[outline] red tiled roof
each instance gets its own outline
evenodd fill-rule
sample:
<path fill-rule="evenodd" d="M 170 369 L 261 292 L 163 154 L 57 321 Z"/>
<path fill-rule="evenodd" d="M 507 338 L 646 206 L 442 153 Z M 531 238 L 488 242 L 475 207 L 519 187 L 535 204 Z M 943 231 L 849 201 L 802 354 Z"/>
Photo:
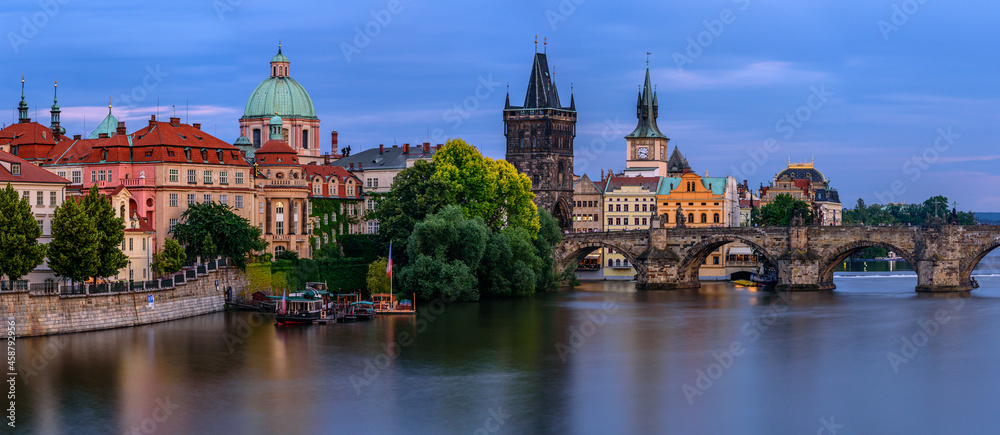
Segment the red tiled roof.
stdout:
<path fill-rule="evenodd" d="M 255 159 L 259 165 L 298 165 L 297 153 L 285 142 L 281 140 L 276 140 L 272 139 L 264 143 L 254 154 Z"/>
<path fill-rule="evenodd" d="M 609 192 L 624 186 L 639 186 L 655 194 L 657 192 L 658 184 L 660 180 L 659 177 L 612 177 L 607 180 L 605 188 L 605 192 Z"/>
<path fill-rule="evenodd" d="M 322 195 L 309 194 L 314 197 L 320 197 L 349 199 L 357 199 L 361 198 L 361 180 L 353 174 L 342 167 L 337 166 L 315 165 L 306 165 L 302 167 L 306 173 L 306 178 L 309 182 L 312 188 L 313 180 L 318 176 L 322 178 L 324 185 L 322 191 Z M 346 186 L 344 185 L 349 179 L 353 180 L 356 186 L 353 197 L 346 194 Z M 338 192 L 328 192 L 329 183 L 334 177 L 338 183 Z"/>
<path fill-rule="evenodd" d="M 5 167 L 0 164 L 0 183 L 6 184 L 8 182 L 57 183 L 70 184 L 70 181 L 58 176 L 53 173 L 39 167 L 19 157 L 6 152 L 0 151 L 0 160 L 12 164 L 20 164 L 20 175 L 14 175 Z"/>
<path fill-rule="evenodd" d="M 49 151 L 56 143 L 49 128 L 36 122 L 11 124 L 0 131 L 0 145 L 10 145 L 11 153 L 16 152 L 18 157 L 31 160 L 41 160 L 45 158 Z"/>

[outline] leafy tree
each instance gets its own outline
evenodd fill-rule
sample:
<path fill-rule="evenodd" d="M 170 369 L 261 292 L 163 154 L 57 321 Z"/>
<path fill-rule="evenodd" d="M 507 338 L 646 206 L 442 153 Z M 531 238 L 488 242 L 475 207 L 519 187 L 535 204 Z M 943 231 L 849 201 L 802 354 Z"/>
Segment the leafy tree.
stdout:
<path fill-rule="evenodd" d="M 791 195 L 785 194 L 779 194 L 772 202 L 759 208 L 755 216 L 751 217 L 756 219 L 755 223 L 764 226 L 790 226 L 793 213 L 801 213 L 806 223 L 811 222 L 812 214 L 811 207 L 806 202 L 794 199 Z"/>
<path fill-rule="evenodd" d="M 46 253 L 46 245 L 38 244 L 37 240 L 41 235 L 41 229 L 35 220 L 28 199 L 19 196 L 17 191 L 8 183 L 5 189 L 0 192 L 0 277 L 6 275 L 10 280 L 15 281 L 27 274 L 44 260 Z"/>
<path fill-rule="evenodd" d="M 52 228 L 52 240 L 48 246 L 49 265 L 57 276 L 71 279 L 76 282 L 84 282 L 97 275 L 100 269 L 100 239 L 94 221 L 88 217 L 83 205 L 76 199 L 70 198 L 55 210 Z"/>
<path fill-rule="evenodd" d="M 237 215 L 226 205 L 215 203 L 197 203 L 190 206 L 181 216 L 182 222 L 175 226 L 174 237 L 185 246 L 189 258 L 200 257 L 204 259 L 212 259 L 223 256 L 231 259 L 240 270 L 245 270 L 248 256 L 253 253 L 263 251 L 267 246 L 258 227 L 251 225 L 248 220 Z"/>
<path fill-rule="evenodd" d="M 464 217 L 462 209 L 454 205 L 449 205 L 440 212 L 430 216 L 422 222 L 416 225 L 407 243 L 407 250 L 411 263 L 400 270 L 400 285 L 418 294 L 422 299 L 447 298 L 462 301 L 474 301 L 479 299 L 476 271 L 483 257 L 490 232 L 480 217 L 469 219 Z"/>
<path fill-rule="evenodd" d="M 435 171 L 433 162 L 417 161 L 413 166 L 402 171 L 394 178 L 390 191 L 383 194 L 376 194 L 377 205 L 368 218 L 379 220 L 379 236 L 385 246 L 391 241 L 395 246 L 404 247 L 416 224 L 429 215 L 439 212 L 448 202 L 448 193 L 450 186 L 445 180 L 433 177 Z M 404 248 L 394 260 L 401 265 L 406 264 L 408 259 Z"/>
<path fill-rule="evenodd" d="M 536 276 L 540 271 L 542 261 L 536 254 L 530 235 L 523 228 L 509 227 L 492 234 L 489 240 L 479 269 L 479 283 L 484 295 L 494 297 L 527 296 L 535 293 L 536 286 L 538 282 Z"/>
<path fill-rule="evenodd" d="M 159 275 L 166 275 L 178 272 L 183 266 L 187 259 L 184 249 L 176 240 L 170 238 L 166 238 L 163 247 L 160 251 L 153 255 L 153 261 L 151 265 L 152 270 Z"/>
<path fill-rule="evenodd" d="M 562 241 L 563 235 L 558 222 L 551 214 L 544 210 L 540 210 L 539 215 L 540 229 L 534 243 L 537 255 L 541 260 L 541 264 L 536 275 L 536 291 L 546 291 L 554 289 L 558 283 L 559 278 L 554 275 L 555 271 L 553 256 L 554 247 Z"/>
<path fill-rule="evenodd" d="M 509 163 L 503 160 L 494 160 L 485 157 L 476 149 L 460 139 L 451 139 L 434 156 L 434 177 L 444 181 L 449 185 L 448 195 L 449 203 L 461 205 L 467 217 L 481 217 L 489 228 L 496 230 L 509 226 L 524 228 L 533 238 L 537 233 L 539 228 L 537 208 L 533 202 L 534 195 L 531 191 L 531 182 L 526 175 L 520 173 Z"/>
<path fill-rule="evenodd" d="M 844 210 L 843 216 L 845 224 L 866 225 L 926 225 L 933 221 L 942 222 L 948 222 L 950 213 L 957 207 L 954 203 L 949 211 L 948 198 L 941 196 L 936 196 L 930 198 L 922 203 L 908 204 L 889 204 L 885 205 L 875 204 L 866 205 L 863 200 L 859 199 L 853 210 Z M 959 225 L 976 225 L 978 222 L 973 212 L 959 212 L 955 209 Z"/>
<path fill-rule="evenodd" d="M 83 200 L 82 204 L 86 215 L 93 221 L 98 237 L 98 253 L 99 265 L 94 278 L 116 276 L 120 270 L 128 265 L 128 258 L 121 249 L 124 238 L 124 220 L 116 215 L 109 199 L 98 192 L 97 185 L 93 185 Z"/>
<path fill-rule="evenodd" d="M 390 289 L 390 278 L 386 273 L 388 261 L 385 257 L 380 257 L 369 265 L 367 276 L 367 286 L 368 294 L 383 293 L 389 293 Z"/>

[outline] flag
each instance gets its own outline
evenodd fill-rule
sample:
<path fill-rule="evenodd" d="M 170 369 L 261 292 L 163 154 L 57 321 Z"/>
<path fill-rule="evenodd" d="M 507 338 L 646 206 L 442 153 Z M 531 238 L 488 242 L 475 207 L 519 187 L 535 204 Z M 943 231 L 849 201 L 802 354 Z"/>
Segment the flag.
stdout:
<path fill-rule="evenodd" d="M 387 267 L 386 272 L 388 277 L 392 278 L 392 264 L 393 266 L 392 257 L 392 244 L 390 240 L 389 254 L 387 262 Z"/>

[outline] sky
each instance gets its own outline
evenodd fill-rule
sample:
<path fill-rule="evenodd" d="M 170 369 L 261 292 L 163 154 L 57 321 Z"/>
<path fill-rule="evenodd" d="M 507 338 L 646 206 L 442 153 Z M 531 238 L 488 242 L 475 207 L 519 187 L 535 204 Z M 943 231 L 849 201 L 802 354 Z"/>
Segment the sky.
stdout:
<path fill-rule="evenodd" d="M 962 210 L 1000 211 L 1000 150 L 996 145 L 1000 91 L 995 23 L 1000 4 L 985 1 L 897 0 L 820 0 L 807 2 L 746 0 L 612 2 L 592 0 L 420 1 L 410 0 L 344 1 L 180 0 L 168 2 L 52 0 L 10 1 L 0 15 L 6 43 L 1 43 L 0 96 L 10 107 L 9 123 L 15 118 L 23 70 L 31 117 L 48 124 L 54 78 L 58 77 L 63 126 L 72 134 L 87 134 L 105 117 L 110 97 L 114 113 L 133 132 L 159 111 L 161 120 L 176 115 L 231 143 L 239 136 L 238 120 L 252 90 L 269 75 L 269 61 L 281 40 L 293 77 L 310 93 L 320 120 L 323 152 L 330 152 L 330 131 L 338 130 L 340 146 L 351 145 L 353 151 L 386 145 L 464 138 L 492 158 L 504 158 L 502 110 L 508 85 L 512 104 L 522 104 L 535 50 L 546 51 L 564 105 L 574 93 L 578 117 L 575 170 L 597 180 L 602 169 L 619 171 L 625 167 L 625 136 L 634 128 L 636 96 L 648 63 L 660 102 L 658 125 L 699 174 L 732 175 L 757 189 L 791 162 L 812 162 L 827 177 L 848 209 L 860 198 L 868 203 L 920 202 L 933 195 L 945 195 Z"/>

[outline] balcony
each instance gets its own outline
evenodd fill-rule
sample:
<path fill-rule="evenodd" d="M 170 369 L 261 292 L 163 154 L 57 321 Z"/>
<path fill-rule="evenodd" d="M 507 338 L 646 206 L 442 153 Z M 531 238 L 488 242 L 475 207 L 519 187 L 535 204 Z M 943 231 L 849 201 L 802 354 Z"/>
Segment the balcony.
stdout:
<path fill-rule="evenodd" d="M 125 178 L 121 180 L 123 186 L 127 188 L 132 187 L 141 187 L 154 186 L 154 180 L 145 178 Z"/>

